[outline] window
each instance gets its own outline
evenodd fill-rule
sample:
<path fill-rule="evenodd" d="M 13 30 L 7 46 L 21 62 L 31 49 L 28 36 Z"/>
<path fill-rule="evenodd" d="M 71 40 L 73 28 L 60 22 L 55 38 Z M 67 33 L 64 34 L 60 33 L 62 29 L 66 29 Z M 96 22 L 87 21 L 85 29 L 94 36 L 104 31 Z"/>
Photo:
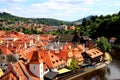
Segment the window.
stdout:
<path fill-rule="evenodd" d="M 35 65 L 34 68 L 35 70 Z"/>
<path fill-rule="evenodd" d="M 47 69 L 46 67 L 45 71 L 49 70 Z"/>
<path fill-rule="evenodd" d="M 41 74 L 43 74 L 42 71 Z"/>
<path fill-rule="evenodd" d="M 52 61 L 53 64 L 56 64 L 54 63 L 56 62 Z"/>
<path fill-rule="evenodd" d="M 52 58 L 55 56 L 51 55 Z"/>
<path fill-rule="evenodd" d="M 41 70 L 43 68 L 41 65 Z"/>
<path fill-rule="evenodd" d="M 58 62 L 58 60 L 55 61 Z"/>
<path fill-rule="evenodd" d="M 14 50 L 11 50 L 11 52 L 14 52 Z"/>
<path fill-rule="evenodd" d="M 59 60 L 62 61 L 62 59 Z"/>
<path fill-rule="evenodd" d="M 96 54 L 94 51 L 93 54 Z"/>
<path fill-rule="evenodd" d="M 14 80 L 14 78 L 10 79 L 13 80 Z"/>

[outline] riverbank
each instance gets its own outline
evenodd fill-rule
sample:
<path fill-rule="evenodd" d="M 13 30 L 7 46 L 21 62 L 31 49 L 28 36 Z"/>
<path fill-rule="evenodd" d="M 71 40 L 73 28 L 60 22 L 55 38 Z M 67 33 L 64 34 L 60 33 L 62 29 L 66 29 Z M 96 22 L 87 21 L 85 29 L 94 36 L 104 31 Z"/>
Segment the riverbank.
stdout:
<path fill-rule="evenodd" d="M 73 75 L 72 77 L 65 79 L 67 80 L 71 80 L 78 77 L 82 76 L 86 74 L 94 71 L 99 69 L 103 68 L 109 64 L 110 64 L 110 61 L 106 61 L 103 63 L 101 63 L 95 66 L 94 68 L 88 69 L 86 71 L 79 74 Z"/>

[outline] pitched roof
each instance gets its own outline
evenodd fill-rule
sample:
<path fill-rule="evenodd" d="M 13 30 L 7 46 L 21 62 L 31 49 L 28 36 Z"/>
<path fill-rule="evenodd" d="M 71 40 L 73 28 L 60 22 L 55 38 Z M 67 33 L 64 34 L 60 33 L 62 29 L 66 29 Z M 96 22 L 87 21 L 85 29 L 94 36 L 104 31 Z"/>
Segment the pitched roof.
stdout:
<path fill-rule="evenodd" d="M 8 54 L 6 55 L 13 53 L 8 49 L 3 47 L 2 49 L 1 47 L 1 50 L 3 54 Z"/>
<path fill-rule="evenodd" d="M 48 66 L 48 67 L 53 68 L 54 68 L 60 65 L 65 63 L 66 62 L 62 59 L 61 59 L 55 55 L 49 52 L 48 53 L 44 55 L 43 60 Z"/>
<path fill-rule="evenodd" d="M 35 76 L 30 72 L 26 66 L 22 61 L 19 61 L 14 64 L 9 64 L 8 70 L 6 72 L 1 78 L 0 76 L 0 80 L 10 80 L 13 78 L 16 80 L 41 80 L 39 78 Z M 6 78 L 7 76 L 7 79 Z"/>
<path fill-rule="evenodd" d="M 82 55 L 82 54 L 77 51 L 73 51 L 73 56 L 75 56 L 78 61 L 83 61 L 84 59 Z"/>
<path fill-rule="evenodd" d="M 44 62 L 43 61 L 40 54 L 39 55 L 38 51 L 34 51 L 32 54 L 32 59 L 31 57 L 30 63 L 37 64 Z"/>
<path fill-rule="evenodd" d="M 85 47 L 82 45 L 77 45 L 77 47 L 80 51 L 84 52 L 82 51 L 85 51 Z"/>
<path fill-rule="evenodd" d="M 59 35 L 59 38 L 60 42 L 71 42 L 73 39 L 74 35 L 65 34 L 63 35 Z"/>
<path fill-rule="evenodd" d="M 68 57 L 69 50 L 62 50 L 58 53 L 54 53 L 55 55 L 59 57 L 59 58 L 64 60 L 67 61 L 67 60 L 69 56 Z"/>
<path fill-rule="evenodd" d="M 94 58 L 102 55 L 104 53 L 102 52 L 96 48 L 95 48 L 87 51 L 85 52 L 92 58 Z"/>
<path fill-rule="evenodd" d="M 52 80 L 53 79 L 57 76 L 58 73 L 56 72 L 47 72 L 49 73 L 45 74 L 45 78 Z"/>

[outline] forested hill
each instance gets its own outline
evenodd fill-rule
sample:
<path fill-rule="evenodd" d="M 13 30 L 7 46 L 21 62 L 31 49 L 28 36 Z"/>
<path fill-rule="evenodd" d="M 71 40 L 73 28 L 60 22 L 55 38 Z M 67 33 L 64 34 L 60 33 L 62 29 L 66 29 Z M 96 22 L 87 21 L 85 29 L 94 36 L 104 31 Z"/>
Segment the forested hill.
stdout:
<path fill-rule="evenodd" d="M 102 16 L 104 15 L 98 16 L 92 16 L 91 19 L 87 20 L 89 19 L 84 18 L 82 23 L 80 27 L 81 27 L 82 34 L 84 35 L 88 35 L 94 38 L 97 37 L 104 36 L 109 38 L 115 36 L 113 37 L 117 37 L 120 38 L 120 12 L 115 14 L 110 15 Z"/>
<path fill-rule="evenodd" d="M 64 22 L 64 24 L 69 25 L 73 24 L 73 22 L 66 21 L 58 20 L 50 18 L 27 18 L 15 16 L 9 13 L 3 12 L 4 13 L 0 13 L 0 18 L 2 18 L 4 20 L 10 20 L 11 22 L 12 23 L 13 23 L 17 21 L 23 21 L 27 23 L 30 19 L 31 21 L 32 19 L 33 23 L 37 23 L 36 22 L 40 24 L 54 25 L 58 25 L 56 26 L 62 25 L 60 24 Z"/>
<path fill-rule="evenodd" d="M 42 18 L 27 18 L 14 16 L 8 13 L 5 12 L 1 13 L 0 14 L 0 22 L 4 22 L 1 24 L 3 25 L 7 23 L 11 25 L 8 26 L 13 26 L 10 24 L 13 24 L 17 22 L 21 22 L 24 21 L 24 23 L 29 23 L 29 22 L 33 24 L 36 23 L 43 24 L 52 25 L 56 25 L 58 26 L 62 24 L 63 23 L 67 25 L 76 24 L 74 23 L 81 21 L 79 22 L 83 24 L 76 25 L 76 29 L 79 28 L 81 33 L 81 34 L 86 36 L 87 35 L 93 38 L 98 38 L 96 37 L 104 36 L 109 38 L 112 37 L 116 37 L 120 39 L 120 12 L 119 12 L 115 14 L 109 15 L 109 14 L 105 16 L 101 15 L 102 16 L 90 16 L 90 18 L 84 18 L 81 20 L 70 22 L 63 21 L 54 19 Z M 1 28 L 1 30 L 4 30 L 4 28 Z"/>

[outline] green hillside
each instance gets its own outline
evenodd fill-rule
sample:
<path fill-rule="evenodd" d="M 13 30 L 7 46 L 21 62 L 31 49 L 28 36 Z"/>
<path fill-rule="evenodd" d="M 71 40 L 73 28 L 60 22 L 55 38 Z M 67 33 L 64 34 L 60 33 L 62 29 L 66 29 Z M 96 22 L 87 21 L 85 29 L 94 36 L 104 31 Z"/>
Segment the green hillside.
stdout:
<path fill-rule="evenodd" d="M 48 18 L 28 18 L 20 17 L 9 14 L 11 13 L 2 12 L 4 13 L 0 13 L 0 18 L 6 21 L 6 20 L 10 20 L 10 22 L 15 23 L 17 21 L 23 21 L 27 23 L 29 19 L 30 20 L 33 20 L 33 23 L 45 24 L 50 25 L 58 25 L 56 26 L 62 25 L 60 24 L 64 22 L 66 25 L 70 25 L 74 22 L 65 21 L 59 20 Z"/>
<path fill-rule="evenodd" d="M 79 26 L 81 30 L 81 33 L 84 35 L 88 35 L 94 38 L 100 37 L 103 36 L 110 38 L 111 37 L 115 37 L 120 38 L 120 12 L 118 13 L 110 15 L 111 14 L 109 14 L 105 16 L 101 15 L 102 16 L 91 16 L 91 19 L 88 19 L 84 18 L 82 24 L 80 25 Z"/>
<path fill-rule="evenodd" d="M 47 18 L 27 18 L 14 16 L 8 13 L 4 12 L 2 13 L 0 13 L 0 30 L 9 30 L 16 29 L 18 30 L 17 31 L 21 31 L 17 29 L 20 29 L 18 28 L 21 27 L 22 27 L 25 32 L 26 30 L 25 31 L 24 27 L 20 26 L 18 26 L 20 27 L 14 28 L 15 27 L 11 25 L 12 23 L 13 24 L 17 22 L 20 23 L 18 22 L 23 22 L 27 24 L 28 22 L 28 24 L 31 23 L 31 25 L 34 25 L 34 23 L 42 24 L 51 25 L 56 25 L 58 26 L 62 24 L 63 23 L 67 25 L 75 24 L 74 25 L 76 26 L 76 30 L 74 31 L 76 31 L 80 30 L 81 34 L 86 36 L 87 35 L 93 38 L 95 38 L 103 36 L 108 38 L 113 37 L 118 37 L 116 38 L 120 39 L 120 12 L 119 12 L 115 14 L 111 14 L 111 15 L 109 14 L 105 16 L 101 15 L 102 16 L 91 16 L 81 19 L 80 19 L 76 21 L 70 22 L 53 19 Z M 34 32 L 35 28 L 32 27 L 32 28 L 33 29 L 29 28 L 27 28 L 27 30 L 29 29 L 29 33 L 31 29 L 32 31 L 33 30 Z M 11 24 L 9 26 L 7 25 L 7 29 L 6 29 L 6 25 L 5 24 Z M 82 23 L 78 25 L 77 25 L 76 22 L 78 23 Z M 2 28 L 4 24 L 5 28 L 4 26 L 4 28 Z M 11 26 L 13 27 L 8 27 Z"/>

